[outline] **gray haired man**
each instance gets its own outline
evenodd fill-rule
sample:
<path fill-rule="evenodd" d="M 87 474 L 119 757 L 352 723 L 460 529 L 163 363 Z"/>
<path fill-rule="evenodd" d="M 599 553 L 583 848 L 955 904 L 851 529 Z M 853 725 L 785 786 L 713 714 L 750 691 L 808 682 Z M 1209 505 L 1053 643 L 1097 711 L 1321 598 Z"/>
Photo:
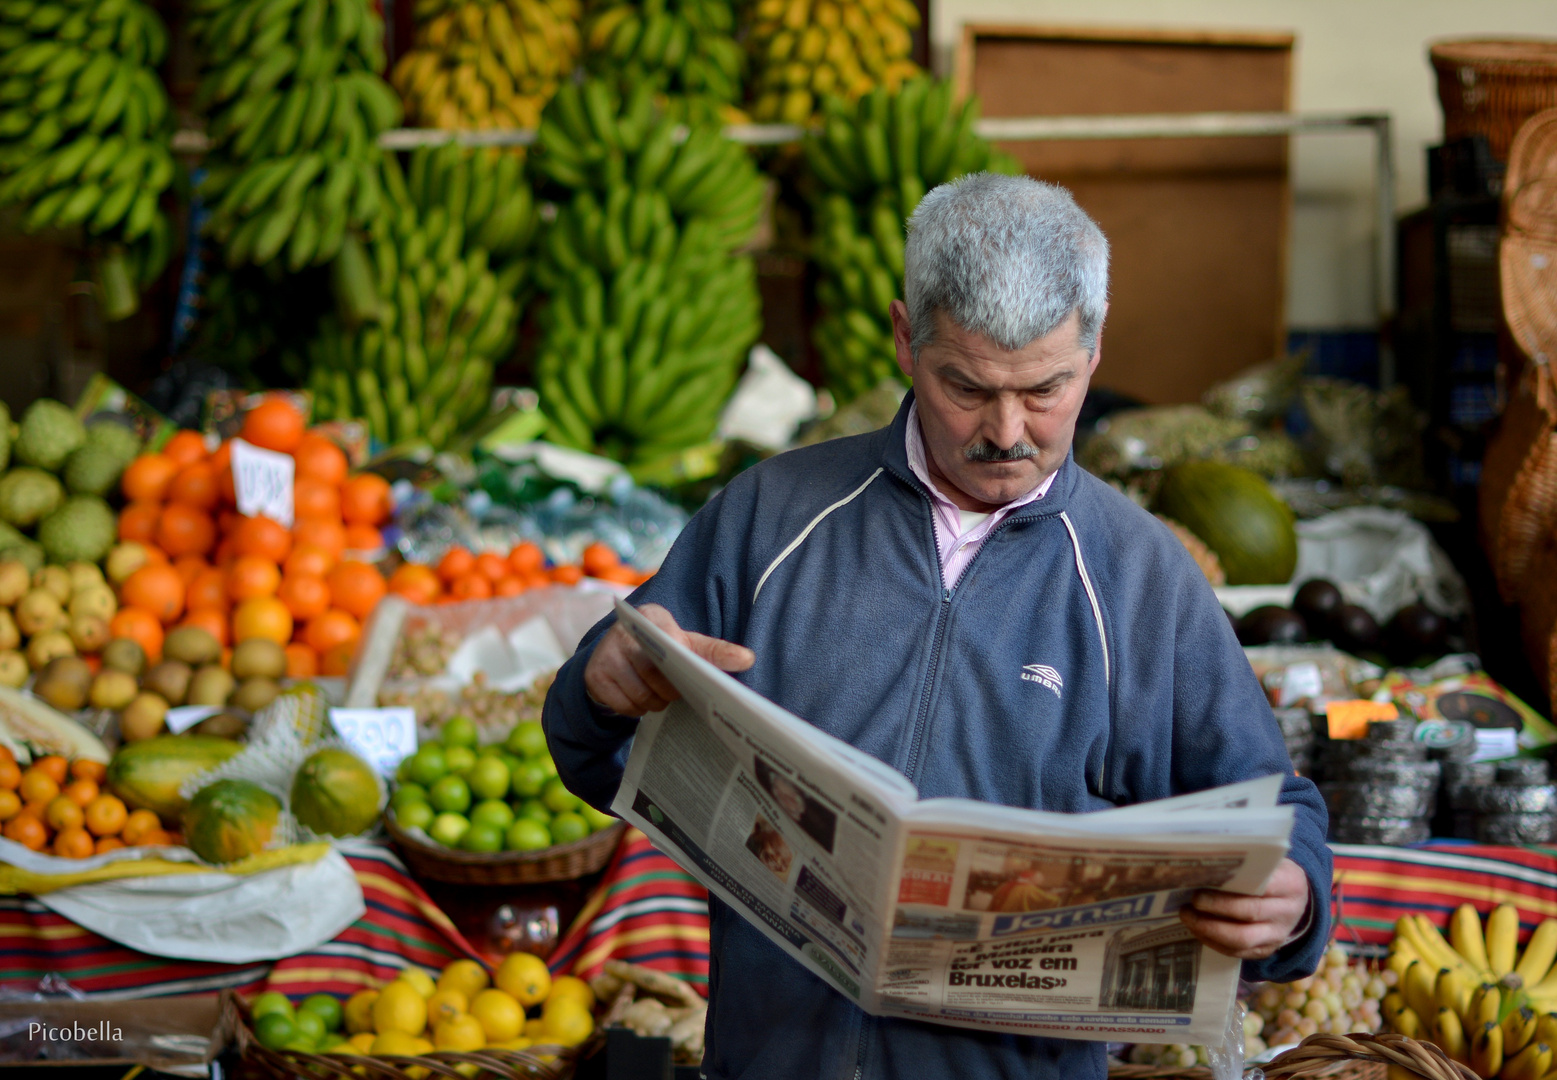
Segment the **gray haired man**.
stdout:
<path fill-rule="evenodd" d="M 980 174 L 935 189 L 913 214 L 907 245 L 906 300 L 891 305 L 898 364 L 915 387 L 889 428 L 780 455 L 743 473 L 694 517 L 657 575 L 631 598 L 649 617 L 758 692 L 906 774 L 923 797 L 956 796 L 1053 811 L 1082 812 L 1165 797 L 1273 773 L 1286 774 L 1281 798 L 1297 808 L 1291 851 L 1261 898 L 1205 890 L 1181 914 L 1190 931 L 1214 948 L 1243 960 L 1246 978 L 1287 980 L 1312 972 L 1328 938 L 1330 869 L 1324 804 L 1311 783 L 1295 777 L 1269 706 L 1204 578 L 1177 541 L 1152 517 L 1076 465 L 1070 451 L 1077 416 L 1098 361 L 1107 285 L 1107 241 L 1064 190 L 1029 179 Z M 1104 1077 L 1103 1044 L 982 1033 L 868 1015 L 788 958 L 726 906 L 711 900 L 710 1003 L 703 1074 L 719 1078 Z M 617 788 L 636 719 L 678 696 L 633 638 L 607 618 L 590 632 L 551 688 L 544 716 L 550 747 L 567 786 L 594 805 L 606 808 Z"/>

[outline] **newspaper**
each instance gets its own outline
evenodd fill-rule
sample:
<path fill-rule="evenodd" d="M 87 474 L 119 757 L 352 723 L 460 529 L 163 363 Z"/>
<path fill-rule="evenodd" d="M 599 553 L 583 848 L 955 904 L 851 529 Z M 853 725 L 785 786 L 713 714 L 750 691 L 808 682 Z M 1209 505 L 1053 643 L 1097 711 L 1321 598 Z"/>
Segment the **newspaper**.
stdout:
<path fill-rule="evenodd" d="M 1046 813 L 960 799 L 919 800 L 912 784 L 889 766 L 788 713 L 692 653 L 620 600 L 615 611 L 684 698 L 641 720 L 613 808 L 793 958 L 871 1014 L 923 1020 L 973 1029 L 1090 1040 L 1220 1043 L 1241 965 L 1195 940 L 1177 914 L 1201 887 L 1259 895 L 1287 851 L 1293 810 L 1276 804 L 1282 777 L 1273 776 L 1152 803 L 1086 814 Z"/>

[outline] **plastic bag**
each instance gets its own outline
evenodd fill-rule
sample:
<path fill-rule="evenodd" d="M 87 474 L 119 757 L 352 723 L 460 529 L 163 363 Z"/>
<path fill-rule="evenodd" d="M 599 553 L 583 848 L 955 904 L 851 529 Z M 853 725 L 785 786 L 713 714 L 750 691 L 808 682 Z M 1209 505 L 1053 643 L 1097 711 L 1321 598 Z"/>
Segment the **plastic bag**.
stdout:
<path fill-rule="evenodd" d="M 1438 546 L 1425 526 L 1399 511 L 1368 507 L 1354 507 L 1298 524 L 1298 558 L 1292 581 L 1298 584 L 1312 578 L 1324 578 L 1338 583 L 1347 602 L 1363 606 L 1382 625 L 1402 607 L 1419 600 L 1440 614 L 1453 618 L 1469 609 L 1468 588 L 1444 551 Z"/>

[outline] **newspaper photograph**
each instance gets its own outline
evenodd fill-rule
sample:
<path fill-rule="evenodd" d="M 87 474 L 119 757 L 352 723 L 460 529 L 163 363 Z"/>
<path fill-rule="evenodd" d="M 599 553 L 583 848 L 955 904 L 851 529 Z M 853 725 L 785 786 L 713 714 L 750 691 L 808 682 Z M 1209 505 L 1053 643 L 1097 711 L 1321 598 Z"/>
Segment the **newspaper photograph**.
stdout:
<path fill-rule="evenodd" d="M 684 696 L 640 723 L 613 809 L 792 957 L 869 1012 L 977 1029 L 1082 1039 L 1187 1042 L 1220 1040 L 1240 964 L 1202 945 L 1177 916 L 1198 888 L 1258 894 L 1286 853 L 1293 810 L 1276 804 L 1282 778 L 1273 776 L 1157 802 L 1087 814 L 1059 814 L 953 799 L 918 800 L 914 786 L 888 766 L 794 717 L 696 656 L 620 601 L 617 614 Z"/>

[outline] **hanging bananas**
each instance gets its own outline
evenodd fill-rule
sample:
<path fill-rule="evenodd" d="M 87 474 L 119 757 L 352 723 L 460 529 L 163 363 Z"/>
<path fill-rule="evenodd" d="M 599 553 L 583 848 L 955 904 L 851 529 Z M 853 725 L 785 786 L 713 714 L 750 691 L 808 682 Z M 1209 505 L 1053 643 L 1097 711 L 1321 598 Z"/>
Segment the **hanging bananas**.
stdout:
<path fill-rule="evenodd" d="M 913 32 L 921 22 L 913 0 L 756 0 L 746 38 L 754 74 L 752 115 L 759 122 L 807 123 L 825 96 L 834 95 L 853 101 L 879 86 L 894 94 L 904 83 L 924 73 L 910 60 Z"/>
<path fill-rule="evenodd" d="M 584 30 L 589 70 L 596 76 L 610 80 L 624 95 L 645 82 L 666 97 L 665 114 L 676 121 L 694 123 L 743 123 L 749 118 L 735 106 L 741 101 L 746 56 L 733 36 L 736 21 L 731 0 L 607 0 L 594 9 Z"/>
<path fill-rule="evenodd" d="M 655 107 L 652 85 L 640 83 L 623 103 L 606 83 L 593 80 L 560 88 L 542 120 L 537 166 L 572 197 L 558 200 L 556 219 L 545 229 L 535 276 L 552 299 L 543 316 L 543 335 L 535 370 L 553 441 L 616 458 L 635 466 L 650 464 L 709 439 L 762 319 L 753 261 L 731 253 L 751 237 L 766 188 L 747 152 L 708 126 L 695 126 L 678 147 L 676 125 Z"/>
<path fill-rule="evenodd" d="M 581 0 L 418 0 L 413 12 L 417 24 L 412 47 L 397 61 L 390 80 L 404 100 L 408 117 L 413 124 L 448 129 L 537 128 L 542 110 L 560 82 L 572 73 L 580 53 Z"/>
<path fill-rule="evenodd" d="M 878 87 L 851 105 L 836 97 L 826 99 L 822 127 L 806 136 L 803 148 L 814 191 L 813 255 L 822 273 L 816 293 L 823 312 L 814 336 L 832 392 L 842 400 L 852 399 L 888 378 L 898 378 L 888 306 L 903 293 L 905 221 L 929 189 L 958 176 L 988 168 L 1005 172 L 1020 171 L 1012 158 L 995 151 L 972 130 L 978 114 L 976 101 L 953 105 L 949 82 L 919 78 L 908 81 L 895 96 Z"/>
<path fill-rule="evenodd" d="M 205 69 L 195 103 L 207 112 L 212 146 L 208 176 L 200 192 L 212 209 L 208 228 L 223 244 L 229 266 L 282 261 L 291 272 L 332 261 L 341 250 L 349 229 L 366 227 L 382 211 L 383 196 L 377 135 L 400 122 L 401 106 L 393 90 L 376 74 L 384 65 L 383 22 L 366 0 L 193 0 L 193 30 Z"/>
<path fill-rule="evenodd" d="M 5 0 L 0 5 L 0 204 L 24 203 L 23 228 L 30 232 L 50 228 L 83 228 L 95 251 L 105 318 L 125 318 L 138 307 L 138 293 L 162 272 L 171 250 L 172 230 L 159 202 L 178 172 L 169 144 L 171 125 L 168 99 L 155 72 L 167 49 L 167 33 L 158 15 L 141 0 L 99 0 L 93 3 L 63 3 L 56 0 Z"/>
<path fill-rule="evenodd" d="M 411 153 L 407 170 L 408 194 L 412 205 L 424 219 L 437 207 L 442 207 L 452 221 L 462 224 L 466 254 L 478 247 L 486 251 L 495 270 L 528 254 L 538 223 L 532 190 L 518 154 L 496 148 L 463 148 L 452 142 L 436 147 L 422 147 Z"/>

